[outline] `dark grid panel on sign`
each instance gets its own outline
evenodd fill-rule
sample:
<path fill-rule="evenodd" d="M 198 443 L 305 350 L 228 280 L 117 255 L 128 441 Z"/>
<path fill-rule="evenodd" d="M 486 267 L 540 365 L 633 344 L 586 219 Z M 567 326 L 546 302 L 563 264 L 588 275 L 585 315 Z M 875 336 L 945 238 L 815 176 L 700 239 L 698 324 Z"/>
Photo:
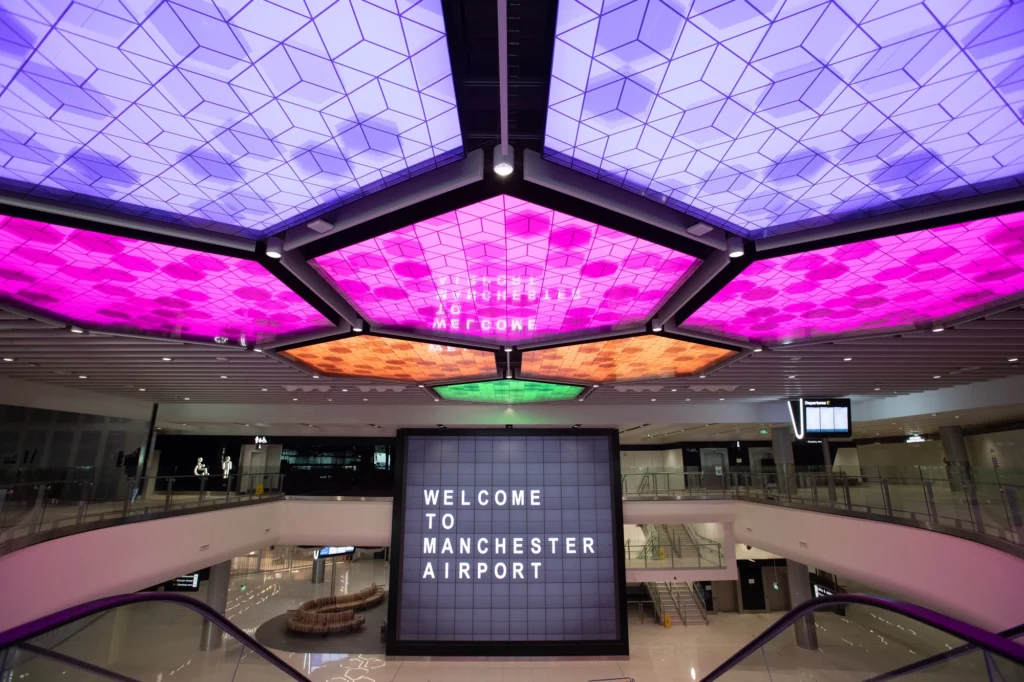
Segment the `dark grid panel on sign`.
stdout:
<path fill-rule="evenodd" d="M 402 570 L 397 641 L 610 641 L 618 639 L 610 451 L 607 438 L 542 436 L 409 436 L 406 467 L 404 534 L 402 540 Z M 510 491 L 506 507 L 461 505 L 463 491 L 474 502 L 482 489 L 495 497 L 499 490 Z M 427 504 L 424 491 L 452 489 L 455 506 Z M 511 490 L 525 490 L 526 506 L 511 506 Z M 441 529 L 441 516 L 448 508 L 455 516 L 453 528 Z M 513 578 L 510 564 L 517 559 L 525 564 L 522 580 Z M 459 579 L 458 562 L 470 562 L 470 579 Z M 593 555 L 582 553 L 583 537 L 593 538 Z M 565 553 L 566 538 L 576 538 L 576 555 Z M 530 506 L 530 490 L 540 490 L 540 505 Z M 459 554 L 459 541 L 470 541 L 471 554 Z M 452 541 L 454 555 L 440 554 L 446 539 Z M 437 580 L 423 578 L 427 563 L 431 562 Z M 531 538 L 542 538 L 541 553 L 533 553 Z M 425 552 L 424 538 L 435 543 L 439 553 Z M 515 538 L 522 538 L 522 555 L 515 555 Z M 495 578 L 504 562 L 506 579 Z M 497 551 L 500 540 L 505 539 L 505 552 Z M 446 560 L 450 565 L 447 578 L 443 567 Z M 531 562 L 541 562 L 534 574 Z M 426 514 L 439 514 L 430 523 Z M 550 538 L 559 539 L 554 550 Z"/>

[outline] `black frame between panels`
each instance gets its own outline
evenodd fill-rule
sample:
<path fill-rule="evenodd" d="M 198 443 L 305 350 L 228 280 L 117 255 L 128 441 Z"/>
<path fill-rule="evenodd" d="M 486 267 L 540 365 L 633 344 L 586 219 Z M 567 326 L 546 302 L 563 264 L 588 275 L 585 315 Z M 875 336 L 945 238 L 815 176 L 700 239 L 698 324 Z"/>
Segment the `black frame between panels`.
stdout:
<path fill-rule="evenodd" d="M 619 436 L 617 429 L 515 429 L 503 432 L 487 429 L 399 429 L 396 435 L 398 444 L 392 460 L 395 484 L 392 518 L 391 559 L 389 582 L 386 654 L 392 656 L 627 656 L 629 652 L 626 601 L 626 578 Z M 403 565 L 402 539 L 405 515 L 405 472 L 409 436 L 481 436 L 494 437 L 500 434 L 519 436 L 602 436 L 608 438 L 611 470 L 611 496 L 616 591 L 616 615 L 619 638 L 615 640 L 561 641 L 496 641 L 474 642 L 428 641 L 405 642 L 397 640 L 397 628 L 400 620 L 401 580 Z"/>

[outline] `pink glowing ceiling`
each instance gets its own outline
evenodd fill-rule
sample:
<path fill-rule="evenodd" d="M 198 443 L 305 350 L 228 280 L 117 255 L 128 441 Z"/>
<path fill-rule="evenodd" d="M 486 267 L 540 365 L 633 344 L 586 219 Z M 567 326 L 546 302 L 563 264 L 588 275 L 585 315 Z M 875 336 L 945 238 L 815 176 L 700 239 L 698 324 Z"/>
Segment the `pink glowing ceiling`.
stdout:
<path fill-rule="evenodd" d="M 685 326 L 765 342 L 777 342 L 887 328 L 907 327 L 949 319 L 1024 292 L 1024 212 L 813 251 L 755 262 L 686 320 Z"/>
<path fill-rule="evenodd" d="M 211 341 L 218 336 L 232 343 L 258 343 L 288 334 L 330 328 L 330 322 L 260 265 L 252 261 L 118 237 L 29 220 L 0 216 L 0 299 L 84 326 Z"/>
<path fill-rule="evenodd" d="M 510 343 L 590 329 L 614 329 L 645 322 L 700 262 L 690 256 L 617 231 L 508 196 L 498 196 L 314 259 L 314 265 L 374 324 Z"/>

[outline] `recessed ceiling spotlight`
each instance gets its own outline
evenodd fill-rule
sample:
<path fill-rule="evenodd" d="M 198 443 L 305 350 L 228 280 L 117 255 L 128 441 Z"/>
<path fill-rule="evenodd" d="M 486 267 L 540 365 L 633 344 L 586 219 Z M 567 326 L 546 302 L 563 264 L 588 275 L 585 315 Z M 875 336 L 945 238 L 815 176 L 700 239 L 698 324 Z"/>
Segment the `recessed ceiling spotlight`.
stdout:
<path fill-rule="evenodd" d="M 423 384 L 419 384 L 418 386 L 419 388 L 423 388 L 426 386 Z"/>
<path fill-rule="evenodd" d="M 796 375 L 790 375 L 789 374 L 788 379 L 795 379 L 796 377 Z"/>
<path fill-rule="evenodd" d="M 15 358 L 11 357 L 4 357 L 3 360 L 5 362 L 14 362 L 15 360 Z"/>
<path fill-rule="evenodd" d="M 262 348 L 257 347 L 253 347 L 253 351 L 258 353 L 262 353 L 264 352 Z"/>
<path fill-rule="evenodd" d="M 851 357 L 845 357 L 844 356 L 843 361 L 846 362 L 852 361 L 853 358 Z"/>
<path fill-rule="evenodd" d="M 649 399 L 653 402 L 654 402 L 658 399 L 654 398 Z"/>
<path fill-rule="evenodd" d="M 942 332 L 946 329 L 945 328 L 942 324 L 937 324 L 933 326 L 932 331 L 935 332 Z"/>
<path fill-rule="evenodd" d="M 756 391 L 756 388 L 751 388 L 748 390 L 752 392 Z"/>
<path fill-rule="evenodd" d="M 366 401 L 368 401 L 368 398 L 363 398 L 362 400 L 365 402 Z"/>
<path fill-rule="evenodd" d="M 186 401 L 190 401 L 190 398 L 188 397 L 184 397 L 183 400 Z"/>
<path fill-rule="evenodd" d="M 724 396 L 723 398 L 719 398 L 719 401 L 725 401 L 725 400 Z"/>
<path fill-rule="evenodd" d="M 357 319 L 352 326 L 352 330 L 355 332 L 363 332 L 363 319 Z"/>
<path fill-rule="evenodd" d="M 293 401 L 298 401 L 298 398 L 293 398 Z"/>
<path fill-rule="evenodd" d="M 348 392 L 348 389 L 343 388 L 342 390 L 341 388 L 342 392 Z"/>
<path fill-rule="evenodd" d="M 672 390 L 671 388 L 671 392 L 677 392 L 678 389 L 673 388 Z"/>
<path fill-rule="evenodd" d="M 584 402 L 584 399 L 583 398 L 579 398 L 579 402 Z"/>
<path fill-rule="evenodd" d="M 652 321 L 652 332 L 659 332 L 663 331 L 663 324 L 655 317 Z"/>
<path fill-rule="evenodd" d="M 738 258 L 744 256 L 744 244 L 742 239 L 737 236 L 730 236 L 726 242 L 727 251 L 730 258 Z"/>
<path fill-rule="evenodd" d="M 706 377 L 706 375 L 702 374 L 703 375 L 699 375 L 700 380 L 701 379 L 705 379 Z"/>
<path fill-rule="evenodd" d="M 514 169 L 514 148 L 510 145 L 506 145 L 504 154 L 502 151 L 502 145 L 500 144 L 494 147 L 493 156 L 493 171 L 499 176 L 504 177 L 513 173 Z"/>
<path fill-rule="evenodd" d="M 222 379 L 226 379 L 229 378 L 225 375 L 220 375 L 220 378 Z"/>
<path fill-rule="evenodd" d="M 759 353 L 763 351 L 763 348 L 759 347 L 755 348 L 753 350 L 754 353 Z"/>
<path fill-rule="evenodd" d="M 283 239 L 279 237 L 271 237 L 267 239 L 266 250 L 266 255 L 273 259 L 279 259 L 283 257 L 284 244 Z"/>
<path fill-rule="evenodd" d="M 434 398 L 435 403 L 436 402 L 438 402 L 441 400 L 438 398 Z"/>
<path fill-rule="evenodd" d="M 168 362 L 173 360 L 172 359 L 171 357 L 170 357 L 162 357 L 162 361 Z"/>
<path fill-rule="evenodd" d="M 139 388 L 138 390 L 141 392 L 145 392 L 147 390 L 144 388 Z"/>
<path fill-rule="evenodd" d="M 690 398 L 686 398 L 686 402 L 690 402 L 691 400 Z"/>
<path fill-rule="evenodd" d="M 1013 358 L 1008 358 L 1008 361 L 1011 362 L 1018 362 L 1018 358 L 1016 357 L 1011 357 Z"/>
<path fill-rule="evenodd" d="M 262 392 L 266 392 L 269 390 L 266 388 L 262 388 L 261 390 Z"/>
<path fill-rule="evenodd" d="M 959 419 L 959 417 L 957 414 L 955 417 L 954 415 L 954 419 Z"/>
<path fill-rule="evenodd" d="M 880 387 L 876 387 L 875 386 L 874 391 L 879 391 L 881 390 Z"/>
<path fill-rule="evenodd" d="M 333 402 L 333 399 L 328 398 L 327 401 L 329 402 Z"/>
<path fill-rule="evenodd" d="M 318 375 L 312 375 L 312 378 L 314 379 L 318 379 L 321 377 Z"/>
<path fill-rule="evenodd" d="M 940 379 L 941 377 L 941 375 L 935 375 L 934 374 L 933 379 Z"/>
<path fill-rule="evenodd" d="M 89 377 L 86 375 L 78 375 L 78 378 L 81 379 L 86 379 Z"/>

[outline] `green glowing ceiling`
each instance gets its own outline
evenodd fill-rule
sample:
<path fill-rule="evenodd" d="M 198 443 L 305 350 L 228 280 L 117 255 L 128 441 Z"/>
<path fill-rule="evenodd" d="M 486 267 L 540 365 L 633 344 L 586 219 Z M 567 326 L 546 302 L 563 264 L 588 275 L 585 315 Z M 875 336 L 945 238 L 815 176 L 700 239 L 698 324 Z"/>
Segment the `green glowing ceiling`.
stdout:
<path fill-rule="evenodd" d="M 491 403 L 508 404 L 571 400 L 579 396 L 583 387 L 542 382 L 513 379 L 502 379 L 500 380 L 466 383 L 435 387 L 436 392 L 445 400 L 452 400 Z"/>

